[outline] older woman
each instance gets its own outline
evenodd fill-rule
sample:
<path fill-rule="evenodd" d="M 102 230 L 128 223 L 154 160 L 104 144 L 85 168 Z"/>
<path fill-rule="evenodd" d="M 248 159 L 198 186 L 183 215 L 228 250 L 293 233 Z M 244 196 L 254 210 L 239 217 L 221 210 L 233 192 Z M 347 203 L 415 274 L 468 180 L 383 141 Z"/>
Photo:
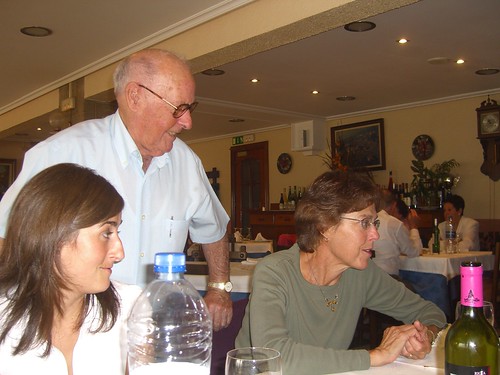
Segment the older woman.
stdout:
<path fill-rule="evenodd" d="M 126 370 L 125 322 L 128 312 L 140 291 L 139 287 L 109 282 L 113 266 L 124 258 L 124 251 L 118 233 L 124 201 L 110 183 L 90 170 L 73 164 L 58 164 L 40 172 L 23 187 L 15 202 L 9 218 L 5 241 L 0 256 L 0 375 L 19 374 L 124 374 Z"/>
<path fill-rule="evenodd" d="M 375 204 L 378 194 L 377 189 L 367 176 L 343 172 L 327 172 L 316 179 L 300 201 L 295 214 L 297 238 L 298 244 L 288 250 L 273 254 L 260 261 L 255 270 L 253 280 L 253 289 L 240 332 L 236 341 L 236 347 L 263 346 L 274 348 L 281 352 L 283 361 L 283 372 L 287 374 L 320 374 L 367 369 L 371 366 L 381 366 L 393 361 L 400 355 L 412 358 L 422 358 L 430 351 L 432 338 L 447 323 L 443 312 L 430 302 L 425 301 L 380 269 L 370 260 L 373 241 L 379 238 L 377 230 L 378 223 Z M 359 315 L 363 307 L 378 311 L 402 321 L 407 324 L 388 328 L 379 346 L 372 350 L 348 350 L 354 334 Z"/>

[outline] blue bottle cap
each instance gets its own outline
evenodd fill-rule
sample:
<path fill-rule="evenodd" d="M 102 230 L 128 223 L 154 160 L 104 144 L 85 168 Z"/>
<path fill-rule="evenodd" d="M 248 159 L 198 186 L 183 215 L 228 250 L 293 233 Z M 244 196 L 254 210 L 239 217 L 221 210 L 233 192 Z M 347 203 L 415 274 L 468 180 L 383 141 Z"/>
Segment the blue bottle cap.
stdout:
<path fill-rule="evenodd" d="M 186 268 L 185 261 L 185 255 L 182 253 L 169 253 L 164 252 L 155 254 L 154 271 L 156 273 L 174 273 L 185 272 Z"/>

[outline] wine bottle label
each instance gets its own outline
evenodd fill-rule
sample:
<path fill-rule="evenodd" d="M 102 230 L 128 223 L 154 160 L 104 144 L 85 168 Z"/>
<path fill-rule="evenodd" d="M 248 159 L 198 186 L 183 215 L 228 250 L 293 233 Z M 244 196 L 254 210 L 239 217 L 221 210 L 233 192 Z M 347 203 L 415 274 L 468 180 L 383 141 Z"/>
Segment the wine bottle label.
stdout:
<path fill-rule="evenodd" d="M 460 366 L 448 363 L 445 363 L 445 374 L 448 375 L 492 375 L 489 366 L 470 367 L 468 366 Z"/>

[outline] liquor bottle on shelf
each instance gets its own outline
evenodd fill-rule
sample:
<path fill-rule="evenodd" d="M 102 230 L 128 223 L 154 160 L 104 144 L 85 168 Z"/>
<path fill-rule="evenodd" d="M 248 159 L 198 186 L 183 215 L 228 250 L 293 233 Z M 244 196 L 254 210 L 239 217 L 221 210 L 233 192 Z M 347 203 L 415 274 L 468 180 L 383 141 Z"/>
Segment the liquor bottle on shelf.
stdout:
<path fill-rule="evenodd" d="M 288 198 L 286 190 L 286 188 L 284 188 L 283 191 L 284 205 L 284 209 L 287 210 L 288 208 Z"/>
<path fill-rule="evenodd" d="M 433 236 L 432 253 L 435 254 L 439 254 L 440 252 L 440 231 L 438 226 L 438 222 L 437 218 L 434 218 L 433 232 Z"/>
<path fill-rule="evenodd" d="M 448 331 L 445 341 L 445 375 L 462 374 L 499 374 L 498 361 L 498 353 L 500 346 L 499 339 L 494 328 L 489 324 L 484 315 L 483 309 L 482 266 L 480 262 L 462 262 L 461 267 L 461 314 Z"/>
<path fill-rule="evenodd" d="M 282 210 L 284 209 L 284 198 L 283 193 L 280 194 L 279 209 Z"/>
<path fill-rule="evenodd" d="M 388 190 L 393 191 L 393 184 L 392 169 L 389 173 L 389 179 L 388 186 Z"/>

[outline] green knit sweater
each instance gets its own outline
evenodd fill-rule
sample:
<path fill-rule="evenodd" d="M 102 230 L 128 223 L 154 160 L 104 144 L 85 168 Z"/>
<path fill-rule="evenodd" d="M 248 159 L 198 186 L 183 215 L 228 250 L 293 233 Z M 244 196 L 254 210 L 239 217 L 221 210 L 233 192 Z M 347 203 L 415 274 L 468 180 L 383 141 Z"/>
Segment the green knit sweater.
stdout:
<path fill-rule="evenodd" d="M 368 350 L 347 350 L 353 338 L 359 316 L 363 307 L 379 311 L 407 323 L 418 320 L 427 325 L 433 324 L 442 328 L 446 323 L 446 318 L 443 312 L 432 303 L 424 300 L 380 269 L 371 261 L 365 270 L 347 269 L 336 285 L 318 287 L 307 282 L 301 274 L 299 264 L 299 248 L 295 244 L 291 249 L 275 253 L 264 258 L 257 264 L 253 278 L 253 288 L 240 332 L 236 340 L 236 347 L 259 346 L 274 348 L 282 354 L 283 374 L 314 375 L 367 369 L 371 366 Z M 338 297 L 335 313 L 326 306 L 321 290 L 329 300 Z"/>

